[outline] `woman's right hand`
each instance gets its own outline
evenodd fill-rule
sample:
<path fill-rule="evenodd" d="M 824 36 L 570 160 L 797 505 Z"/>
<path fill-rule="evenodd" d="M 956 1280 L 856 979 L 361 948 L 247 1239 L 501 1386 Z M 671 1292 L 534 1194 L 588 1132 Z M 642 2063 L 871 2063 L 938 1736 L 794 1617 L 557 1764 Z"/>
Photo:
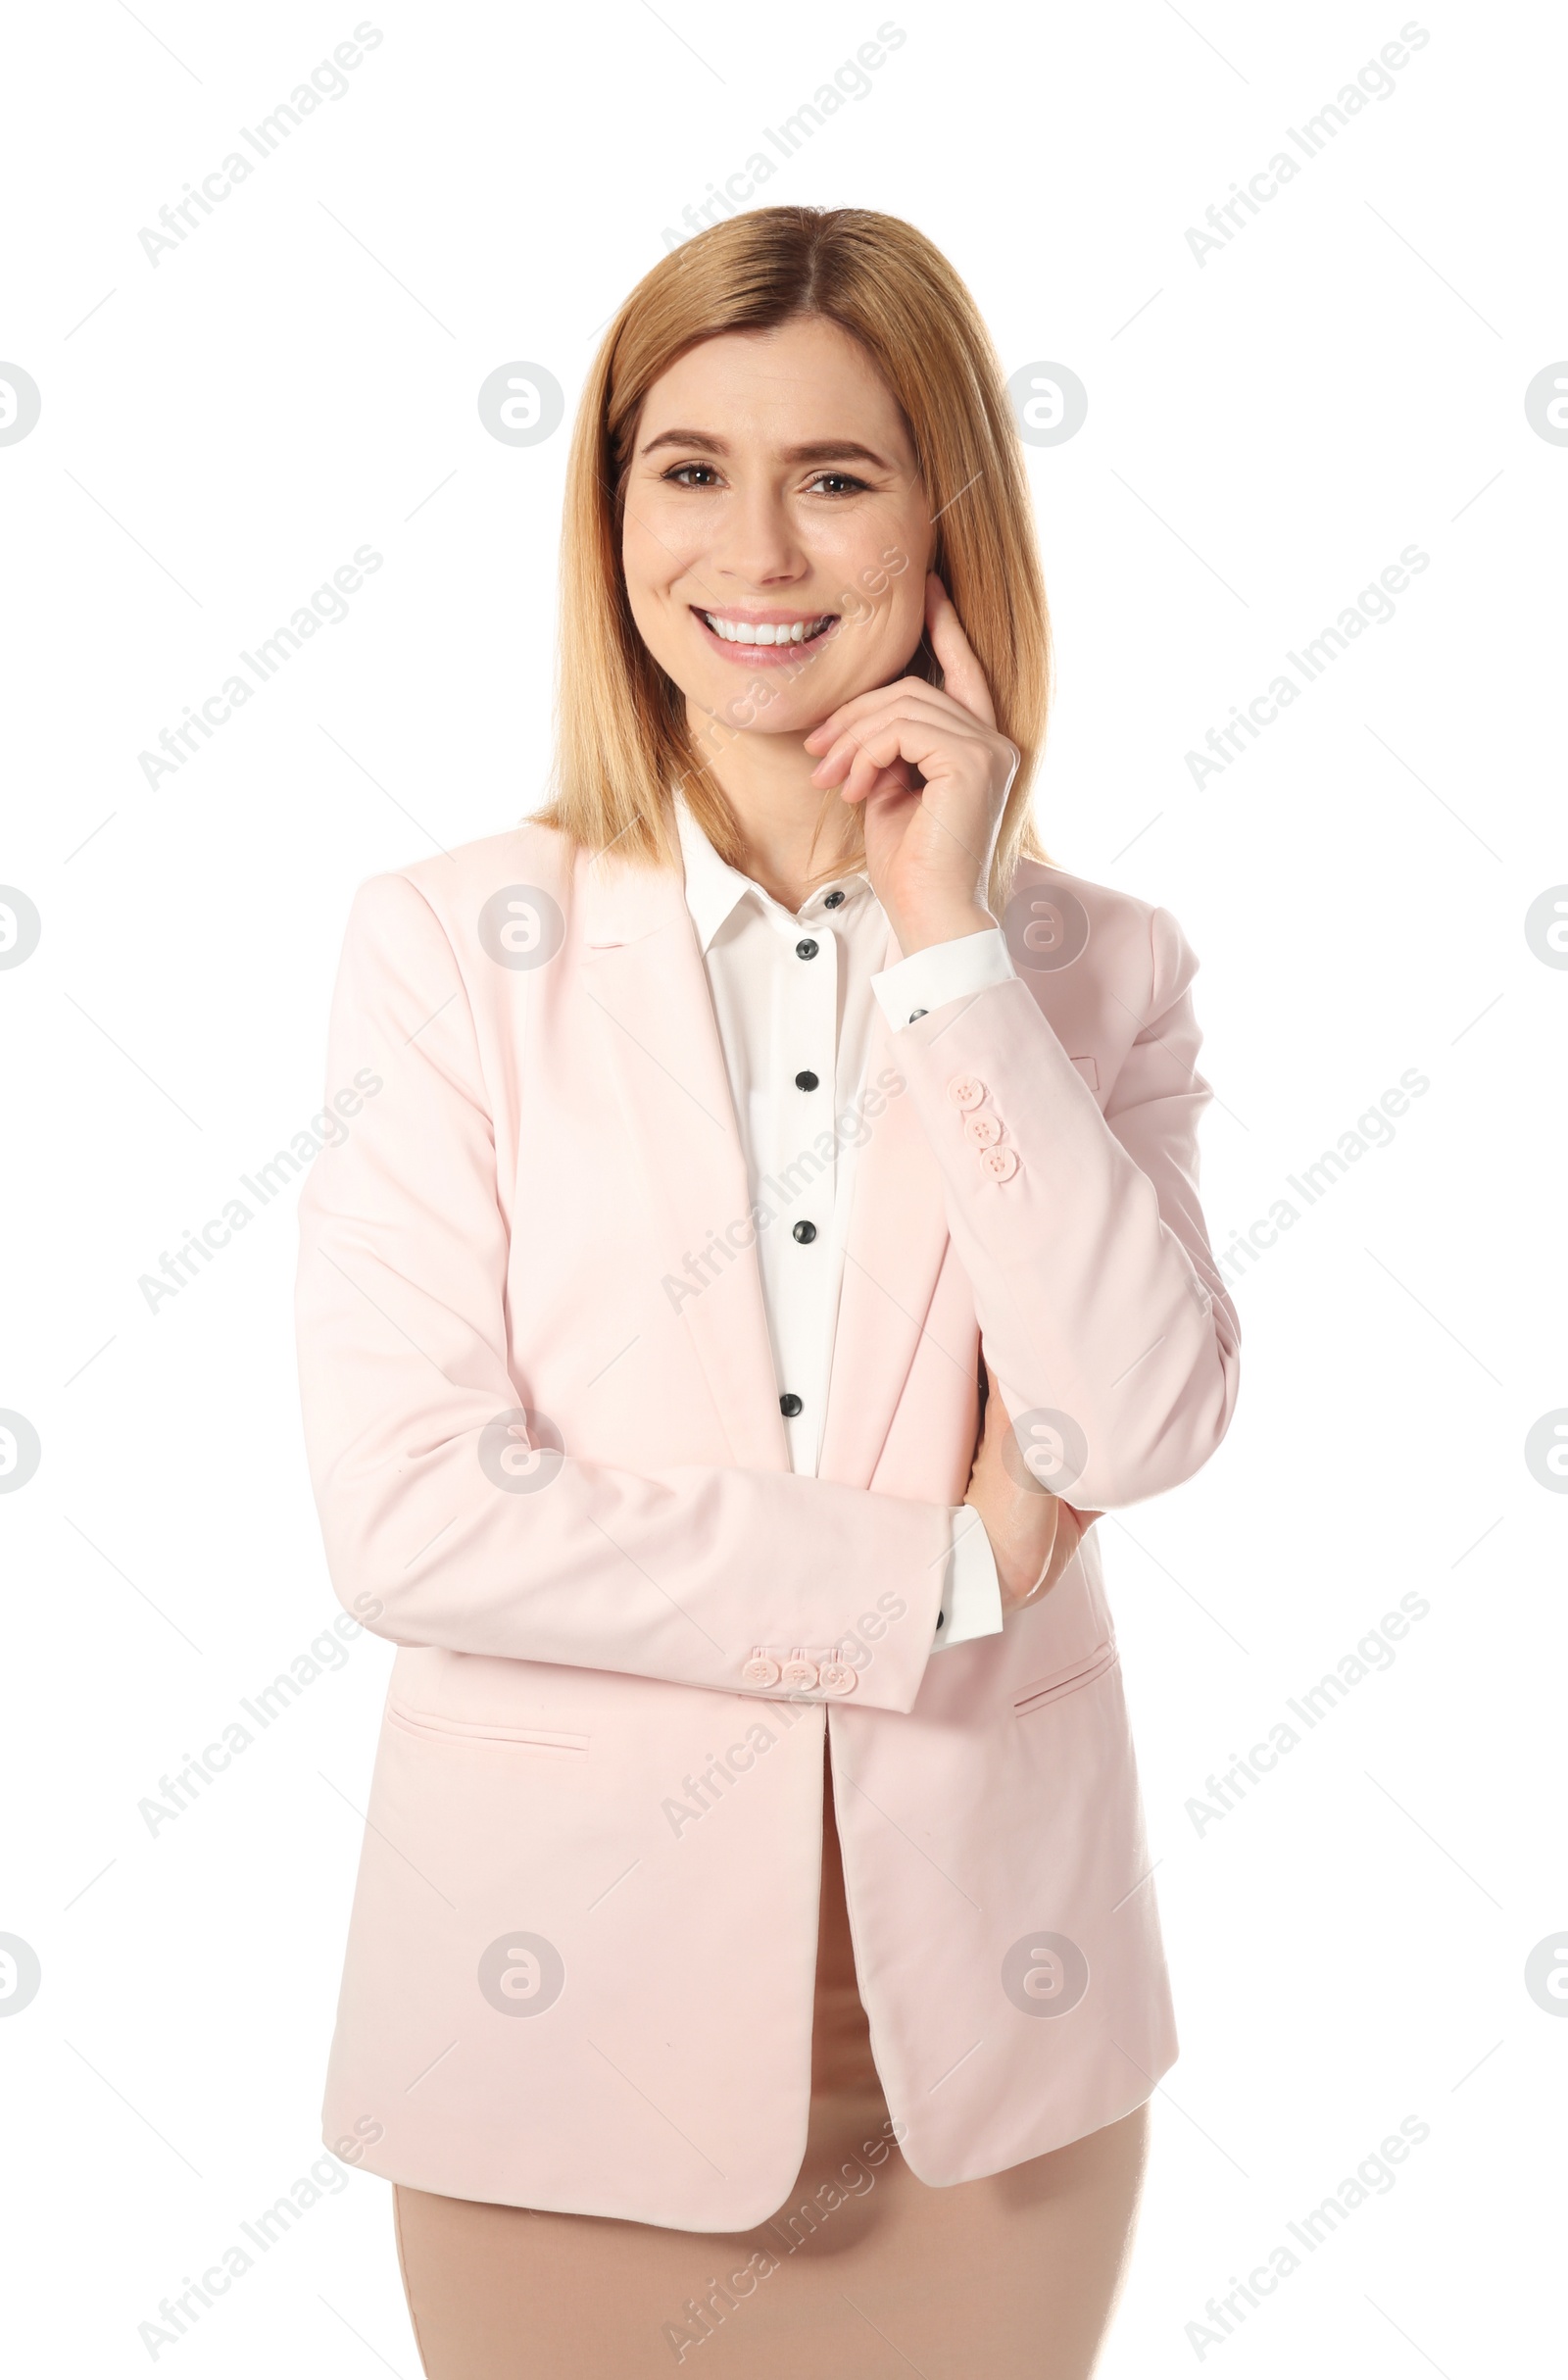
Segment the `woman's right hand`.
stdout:
<path fill-rule="evenodd" d="M 1100 1514 L 1080 1512 L 1027 1478 L 1002 1393 L 988 1365 L 985 1417 L 964 1501 L 977 1512 L 986 1529 L 996 1564 L 1004 1614 L 1042 1600 L 1064 1571 L 1087 1528 Z"/>

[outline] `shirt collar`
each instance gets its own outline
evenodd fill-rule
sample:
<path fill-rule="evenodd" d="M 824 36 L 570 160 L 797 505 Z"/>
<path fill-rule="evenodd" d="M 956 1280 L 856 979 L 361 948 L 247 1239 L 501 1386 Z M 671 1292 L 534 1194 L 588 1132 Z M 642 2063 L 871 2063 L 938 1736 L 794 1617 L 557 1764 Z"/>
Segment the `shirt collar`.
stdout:
<path fill-rule="evenodd" d="M 685 876 L 685 898 L 705 955 L 735 909 L 749 896 L 783 923 L 793 925 L 796 919 L 758 884 L 721 859 L 692 815 L 682 794 L 676 793 L 674 807 Z M 853 897 L 859 890 L 869 891 L 869 881 L 863 869 L 851 868 L 819 887 L 803 907 L 802 917 L 820 910 L 825 895 L 838 888 Z"/>
<path fill-rule="evenodd" d="M 683 797 L 675 796 L 676 821 L 684 868 L 686 901 L 705 954 L 735 908 L 749 895 L 760 893 L 760 888 L 721 859 L 692 815 Z"/>

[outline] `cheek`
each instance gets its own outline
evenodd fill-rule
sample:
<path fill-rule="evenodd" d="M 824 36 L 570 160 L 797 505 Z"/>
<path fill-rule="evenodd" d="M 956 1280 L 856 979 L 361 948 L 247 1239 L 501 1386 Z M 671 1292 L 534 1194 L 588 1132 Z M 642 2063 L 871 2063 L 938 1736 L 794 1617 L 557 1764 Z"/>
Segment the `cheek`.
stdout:
<path fill-rule="evenodd" d="M 621 552 L 622 569 L 634 606 L 643 598 L 657 594 L 663 583 L 667 583 L 674 566 L 666 547 L 642 524 L 628 517 L 623 533 Z"/>
<path fill-rule="evenodd" d="M 668 591 L 684 565 L 656 537 L 629 524 L 621 544 L 621 566 L 630 610 L 639 634 L 651 650 L 667 665 L 667 650 L 676 636 Z"/>
<path fill-rule="evenodd" d="M 895 577 L 878 558 L 863 573 L 846 581 L 846 599 L 843 606 L 847 627 L 853 628 L 865 665 L 876 673 L 900 668 L 913 654 L 922 633 L 924 605 L 924 576 L 914 564 L 909 564 Z"/>
<path fill-rule="evenodd" d="M 924 615 L 924 571 L 911 562 L 899 578 L 891 580 L 883 600 L 888 612 L 890 630 L 902 646 L 912 652 L 922 633 Z"/>
<path fill-rule="evenodd" d="M 653 596 L 663 596 L 680 576 L 701 565 L 710 545 L 711 530 L 698 508 L 687 502 L 670 502 L 667 491 L 634 488 L 629 497 L 622 526 L 621 559 L 628 585 L 645 589 Z"/>
<path fill-rule="evenodd" d="M 933 538 L 924 513 L 906 516 L 901 511 L 864 524 L 834 558 L 849 614 L 909 651 L 918 641 L 923 621 L 926 558 Z"/>

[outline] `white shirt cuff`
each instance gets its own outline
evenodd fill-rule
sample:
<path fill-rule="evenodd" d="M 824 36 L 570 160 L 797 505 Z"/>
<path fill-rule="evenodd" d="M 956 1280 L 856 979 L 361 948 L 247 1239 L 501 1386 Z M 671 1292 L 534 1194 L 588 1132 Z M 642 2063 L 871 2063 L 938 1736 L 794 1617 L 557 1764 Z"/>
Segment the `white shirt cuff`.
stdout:
<path fill-rule="evenodd" d="M 891 1030 L 899 1031 L 932 1009 L 1014 978 L 1015 973 L 1003 929 L 999 926 L 929 946 L 871 977 L 871 987 Z"/>
<path fill-rule="evenodd" d="M 1002 1631 L 1004 1620 L 1000 1584 L 986 1528 L 971 1506 L 956 1507 L 953 1517 L 954 1536 L 941 1613 L 932 1650 L 938 1652 L 956 1644 Z"/>

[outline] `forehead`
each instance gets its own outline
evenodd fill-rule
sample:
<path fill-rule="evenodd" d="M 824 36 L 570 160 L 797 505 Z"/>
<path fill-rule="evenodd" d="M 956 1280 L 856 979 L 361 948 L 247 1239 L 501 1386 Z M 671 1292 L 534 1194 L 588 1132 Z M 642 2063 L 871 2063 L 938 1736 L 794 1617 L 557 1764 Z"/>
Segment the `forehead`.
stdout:
<path fill-rule="evenodd" d="M 685 352 L 650 389 L 638 424 L 638 445 L 675 425 L 760 445 L 785 445 L 851 435 L 905 463 L 912 463 L 912 451 L 900 409 L 865 348 L 836 324 L 814 317 L 768 330 L 719 333 Z"/>

